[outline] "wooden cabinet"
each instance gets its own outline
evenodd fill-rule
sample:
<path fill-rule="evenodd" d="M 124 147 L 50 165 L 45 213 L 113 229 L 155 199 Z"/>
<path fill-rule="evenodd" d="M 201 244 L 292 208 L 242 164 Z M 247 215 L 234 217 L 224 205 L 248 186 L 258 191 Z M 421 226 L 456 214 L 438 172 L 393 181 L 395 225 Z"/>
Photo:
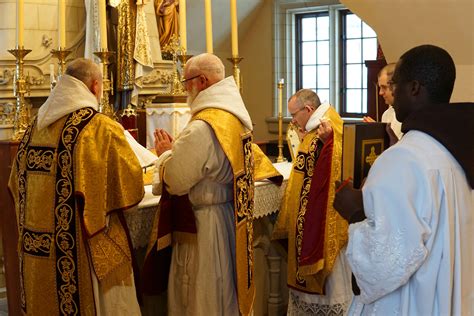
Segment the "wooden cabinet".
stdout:
<path fill-rule="evenodd" d="M 18 147 L 18 142 L 6 141 L 0 141 L 0 229 L 3 245 L 3 251 L 5 270 L 5 278 L 7 290 L 7 296 L 9 315 L 20 315 L 19 280 L 19 268 L 17 252 L 17 245 L 18 235 L 15 211 L 13 200 L 8 189 L 8 181 L 12 164 L 15 158 Z"/>

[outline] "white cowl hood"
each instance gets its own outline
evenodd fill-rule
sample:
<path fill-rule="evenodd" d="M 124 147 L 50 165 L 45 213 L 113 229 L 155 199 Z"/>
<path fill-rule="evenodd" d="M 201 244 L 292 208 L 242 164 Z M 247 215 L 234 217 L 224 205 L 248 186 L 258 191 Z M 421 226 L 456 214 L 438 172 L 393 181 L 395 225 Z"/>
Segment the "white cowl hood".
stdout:
<path fill-rule="evenodd" d="M 50 125 L 62 117 L 81 108 L 90 107 L 97 111 L 98 109 L 98 101 L 83 82 L 69 75 L 62 75 L 60 79 L 48 98 L 38 111 L 38 115 L 37 128 L 40 130 Z"/>
<path fill-rule="evenodd" d="M 192 115 L 206 108 L 215 108 L 224 110 L 236 116 L 248 130 L 253 130 L 252 122 L 249 114 L 245 106 L 239 91 L 232 76 L 230 76 L 216 83 L 204 90 L 200 92 L 190 106 Z"/>
<path fill-rule="evenodd" d="M 309 132 L 315 129 L 319 126 L 321 122 L 320 121 L 328 110 L 331 104 L 327 103 L 323 103 L 313 112 L 307 123 L 305 127 L 305 130 Z"/>

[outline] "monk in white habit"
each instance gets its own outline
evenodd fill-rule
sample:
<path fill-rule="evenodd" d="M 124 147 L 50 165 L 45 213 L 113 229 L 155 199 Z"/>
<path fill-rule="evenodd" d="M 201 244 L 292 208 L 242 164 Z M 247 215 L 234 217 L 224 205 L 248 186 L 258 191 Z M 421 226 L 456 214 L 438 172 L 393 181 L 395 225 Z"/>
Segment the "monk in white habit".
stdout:
<path fill-rule="evenodd" d="M 160 209 L 160 218 L 155 225 L 148 256 L 151 257 L 150 251 L 161 250 L 169 244 L 173 237 L 171 263 L 168 284 L 168 315 L 246 315 L 251 313 L 254 296 L 253 271 L 253 230 L 254 166 L 259 160 L 252 144 L 252 123 L 233 77 L 224 78 L 224 66 L 217 56 L 205 53 L 191 58 L 185 65 L 183 83 L 188 94 L 188 101 L 192 115 L 191 120 L 174 142 L 164 130 L 155 130 L 155 148 L 158 155 L 154 192 L 159 193 L 162 185 L 163 193 Z M 191 215 L 177 215 L 180 208 L 173 208 L 170 216 L 175 218 L 175 227 L 166 234 L 161 230 L 168 202 L 172 203 L 174 198 L 167 201 L 167 193 L 177 196 L 188 195 L 191 209 Z M 164 269 L 159 266 L 154 266 L 154 271 Z"/>
<path fill-rule="evenodd" d="M 349 228 L 349 239 L 346 254 L 360 289 L 360 295 L 354 297 L 350 310 L 350 315 L 471 315 L 474 310 L 474 284 L 472 276 L 474 228 L 474 151 L 469 139 L 474 133 L 474 103 L 449 103 L 455 80 L 455 65 L 449 53 L 436 46 L 424 45 L 413 48 L 401 56 L 390 83 L 394 92 L 394 107 L 397 119 L 401 122 L 404 135 L 399 142 L 382 153 L 370 170 L 362 191 L 353 190 L 350 185 L 344 187 L 336 195 L 334 206 L 351 224 Z M 366 216 L 365 220 L 360 221 L 361 214 Z"/>

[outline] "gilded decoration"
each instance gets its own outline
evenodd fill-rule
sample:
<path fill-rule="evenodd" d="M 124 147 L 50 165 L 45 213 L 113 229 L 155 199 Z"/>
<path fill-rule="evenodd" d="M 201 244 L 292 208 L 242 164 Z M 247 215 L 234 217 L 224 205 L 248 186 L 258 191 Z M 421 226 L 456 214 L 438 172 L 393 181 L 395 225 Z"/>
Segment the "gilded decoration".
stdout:
<path fill-rule="evenodd" d="M 318 144 L 319 138 L 315 137 L 311 142 L 308 149 L 308 153 L 299 152 L 294 167 L 295 172 L 301 172 L 304 174 L 303 183 L 300 195 L 298 213 L 296 221 L 296 236 L 295 240 L 296 246 L 296 262 L 299 262 L 299 258 L 301 254 L 302 245 L 304 228 L 304 218 L 306 211 L 313 173 L 315 163 L 320 153 L 321 148 Z M 297 270 L 296 275 L 296 281 L 301 284 L 305 285 L 305 280 Z"/>
<path fill-rule="evenodd" d="M 0 125 L 10 125 L 14 123 L 15 109 L 15 104 L 11 102 L 7 102 L 9 103 L 0 104 Z"/>
<path fill-rule="evenodd" d="M 48 257 L 50 254 L 52 243 L 53 238 L 51 233 L 47 233 L 35 232 L 25 229 L 22 237 L 23 241 L 23 249 L 26 254 L 37 256 Z"/>
<path fill-rule="evenodd" d="M 78 251 L 76 243 L 76 237 L 78 233 L 76 229 L 76 218 L 72 160 L 75 142 L 82 129 L 90 120 L 96 112 L 89 108 L 84 108 L 69 115 L 61 133 L 57 149 L 58 157 L 56 162 L 54 148 L 30 146 L 31 132 L 35 125 L 36 121 L 26 129 L 25 135 L 19 146 L 16 163 L 18 176 L 19 214 L 19 223 L 20 243 L 24 252 L 19 256 L 20 270 L 20 297 L 22 310 L 27 313 L 24 278 L 23 274 L 24 254 L 47 257 L 54 253 L 56 262 L 56 276 L 57 300 L 59 304 L 60 314 L 80 314 L 79 302 L 78 257 Z M 25 227 L 26 209 L 26 185 L 29 172 L 50 172 L 53 167 L 57 168 L 56 177 L 56 184 L 54 218 L 54 233 L 38 232 L 29 230 Z"/>
<path fill-rule="evenodd" d="M 118 18 L 117 43 L 118 43 L 117 52 L 117 89 L 120 91 L 133 89 L 135 74 L 134 51 L 136 28 L 136 7 L 135 0 L 123 0 L 117 8 L 119 17 Z"/>
<path fill-rule="evenodd" d="M 34 147 L 29 147 L 28 150 L 26 163 L 28 171 L 35 171 L 50 172 L 53 164 L 55 151 L 54 148 Z"/>
<path fill-rule="evenodd" d="M 235 182 L 236 191 L 234 195 L 236 198 L 236 207 L 238 219 L 238 222 L 245 221 L 247 230 L 247 254 L 249 283 L 253 276 L 252 274 L 253 270 L 253 229 L 254 207 L 254 196 L 255 192 L 254 179 L 254 158 L 252 152 L 252 136 L 250 135 L 242 140 L 244 158 L 244 170 L 243 174 L 237 176 Z"/>

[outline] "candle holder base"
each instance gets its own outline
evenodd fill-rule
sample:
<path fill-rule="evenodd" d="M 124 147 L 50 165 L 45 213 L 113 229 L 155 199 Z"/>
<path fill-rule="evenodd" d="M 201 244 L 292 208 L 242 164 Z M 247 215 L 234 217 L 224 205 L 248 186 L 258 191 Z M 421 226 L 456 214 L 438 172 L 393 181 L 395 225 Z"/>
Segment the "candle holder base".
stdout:
<path fill-rule="evenodd" d="M 242 57 L 236 56 L 232 56 L 231 58 L 227 58 L 228 61 L 232 62 L 233 66 L 233 76 L 237 86 L 242 94 L 242 78 L 240 72 L 239 64 L 243 59 Z"/>
<path fill-rule="evenodd" d="M 60 48 L 56 50 L 56 49 L 51 50 L 51 53 L 53 57 L 58 59 L 58 66 L 59 64 L 58 72 L 58 76 L 59 76 L 63 75 L 66 69 L 65 70 L 66 60 L 67 56 L 72 52 L 71 50 L 67 50 L 60 47 Z"/>

